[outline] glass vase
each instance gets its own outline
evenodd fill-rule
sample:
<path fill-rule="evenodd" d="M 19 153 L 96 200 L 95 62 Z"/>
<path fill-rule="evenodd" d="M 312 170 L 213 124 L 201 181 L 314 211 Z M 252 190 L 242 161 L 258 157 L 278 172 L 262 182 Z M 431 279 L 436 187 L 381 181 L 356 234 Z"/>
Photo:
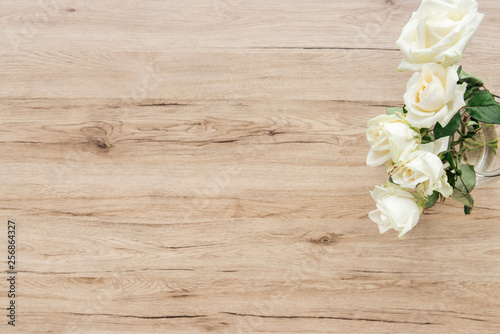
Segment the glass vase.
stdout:
<path fill-rule="evenodd" d="M 481 129 L 476 136 L 474 140 L 470 140 L 465 143 L 467 149 L 464 156 L 465 162 L 469 164 L 474 165 L 476 173 L 478 186 L 484 185 L 496 181 L 500 180 L 500 152 L 499 147 L 500 125 L 480 123 Z"/>

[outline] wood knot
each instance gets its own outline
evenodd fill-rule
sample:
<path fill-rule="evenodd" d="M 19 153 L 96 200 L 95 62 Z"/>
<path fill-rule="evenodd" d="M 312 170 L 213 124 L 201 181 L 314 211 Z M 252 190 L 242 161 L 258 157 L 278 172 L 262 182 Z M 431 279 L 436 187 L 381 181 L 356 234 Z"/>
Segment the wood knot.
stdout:
<path fill-rule="evenodd" d="M 329 234 L 323 236 L 319 238 L 313 238 L 309 239 L 309 242 L 317 244 L 327 245 L 325 246 L 331 245 L 337 242 L 338 237 L 342 236 L 342 234 L 331 233 L 327 233 Z"/>
<path fill-rule="evenodd" d="M 206 130 L 209 123 L 205 120 L 203 119 L 199 119 L 201 120 L 195 120 L 192 122 L 188 123 L 190 128 L 189 130 L 198 132 L 200 131 L 204 131 Z"/>
<path fill-rule="evenodd" d="M 108 150 L 112 145 L 104 138 L 98 137 L 94 137 L 91 142 L 99 149 L 104 150 Z"/>
<path fill-rule="evenodd" d="M 76 12 L 76 9 L 72 8 L 67 8 L 66 11 L 69 12 Z"/>
<path fill-rule="evenodd" d="M 112 139 L 114 131 L 114 127 L 112 124 L 100 121 L 90 122 L 84 123 L 84 126 L 79 129 L 83 134 L 86 140 L 85 139 L 84 149 L 100 154 L 105 153 L 107 154 L 112 147 Z"/>

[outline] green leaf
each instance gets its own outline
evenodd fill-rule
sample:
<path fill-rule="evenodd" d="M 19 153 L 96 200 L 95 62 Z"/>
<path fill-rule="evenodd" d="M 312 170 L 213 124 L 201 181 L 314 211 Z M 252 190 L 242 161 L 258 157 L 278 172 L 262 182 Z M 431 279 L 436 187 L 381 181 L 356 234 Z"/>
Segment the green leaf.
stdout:
<path fill-rule="evenodd" d="M 451 151 L 450 152 L 449 150 L 442 153 L 442 160 L 443 162 L 447 162 L 449 163 L 452 170 L 456 170 L 456 168 L 455 163 L 453 159 L 453 155 Z"/>
<path fill-rule="evenodd" d="M 475 121 L 469 121 L 467 124 L 467 128 L 468 132 L 472 134 L 472 137 L 474 137 L 478 131 L 479 131 L 480 127 L 479 123 Z"/>
<path fill-rule="evenodd" d="M 470 74 L 463 70 L 462 66 L 460 66 L 458 70 L 459 77 L 459 81 L 457 82 L 460 84 L 464 83 L 464 82 L 468 84 L 468 87 L 475 86 L 481 86 L 484 84 L 483 80 L 476 76 Z"/>
<path fill-rule="evenodd" d="M 467 88 L 465 93 L 464 94 L 464 100 L 466 101 L 474 96 L 481 91 L 479 87 L 470 87 L 472 88 Z"/>
<path fill-rule="evenodd" d="M 435 141 L 435 139 L 433 135 L 432 134 L 428 134 L 424 136 L 423 135 L 421 143 L 423 144 L 427 144 Z"/>
<path fill-rule="evenodd" d="M 476 183 L 476 174 L 473 166 L 464 164 L 459 166 L 458 169 L 461 173 L 461 175 L 457 177 L 456 186 L 461 192 L 464 196 L 470 194 L 475 187 Z"/>
<path fill-rule="evenodd" d="M 446 170 L 447 178 L 448 178 L 448 182 L 452 188 L 455 187 L 456 182 L 456 178 L 457 176 L 452 171 L 448 170 Z"/>
<path fill-rule="evenodd" d="M 438 123 L 436 123 L 434 130 L 434 134 L 436 140 L 441 138 L 450 136 L 454 134 L 458 129 L 461 123 L 461 117 L 460 112 L 457 112 L 449 122 L 444 128 Z"/>
<path fill-rule="evenodd" d="M 466 206 L 464 206 L 464 212 L 466 215 L 470 215 L 472 211 L 472 207 Z"/>
<path fill-rule="evenodd" d="M 393 115 L 397 113 L 403 113 L 403 107 L 386 107 L 386 111 L 387 115 Z"/>
<path fill-rule="evenodd" d="M 467 100 L 471 98 L 477 94 L 479 91 L 480 93 L 480 88 L 483 87 L 484 83 L 482 79 L 476 76 L 472 75 L 468 73 L 460 66 L 457 72 L 458 72 L 459 78 L 458 84 L 461 84 L 466 83 L 467 87 L 466 91 L 464 95 L 464 99 Z"/>
<path fill-rule="evenodd" d="M 471 207 L 472 208 L 474 204 L 474 201 L 471 195 L 469 194 L 464 196 L 462 193 L 459 189 L 455 188 L 451 198 L 457 201 L 465 206 Z"/>
<path fill-rule="evenodd" d="M 469 114 L 475 119 L 485 123 L 500 124 L 500 105 L 496 101 L 493 95 L 487 90 L 482 90 L 470 99 L 467 104 L 466 109 Z"/>
<path fill-rule="evenodd" d="M 425 204 L 425 209 L 428 209 L 433 207 L 436 203 L 439 198 L 439 192 L 435 191 L 434 191 L 432 195 L 429 196 L 426 203 Z"/>

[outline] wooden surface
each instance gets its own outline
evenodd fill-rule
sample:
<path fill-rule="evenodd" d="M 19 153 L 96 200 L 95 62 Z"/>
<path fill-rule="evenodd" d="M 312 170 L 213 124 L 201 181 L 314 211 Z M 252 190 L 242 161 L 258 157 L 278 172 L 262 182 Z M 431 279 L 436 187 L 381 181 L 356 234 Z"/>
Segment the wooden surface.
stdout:
<path fill-rule="evenodd" d="M 0 183 L 1 333 L 500 333 L 500 182 L 475 190 L 476 208 L 471 217 L 464 217 L 460 206 L 448 202 L 427 212 L 404 241 L 399 241 L 394 231 L 381 235 L 366 214 L 375 207 L 368 192 L 386 179 L 382 169 L 364 167 L 368 148 L 364 133 L 367 120 L 384 112 L 384 105 L 400 105 L 409 73 L 396 73 L 401 56 L 394 43 L 406 21 L 421 1 L 254 0 L 194 1 L 2 0 L 0 7 Z M 483 77 L 491 89 L 500 92 L 500 13 L 496 0 L 480 0 L 481 12 L 488 14 L 462 62 L 468 71 Z M 7 219 L 16 221 L 18 246 L 17 311 L 16 327 L 7 326 Z"/>

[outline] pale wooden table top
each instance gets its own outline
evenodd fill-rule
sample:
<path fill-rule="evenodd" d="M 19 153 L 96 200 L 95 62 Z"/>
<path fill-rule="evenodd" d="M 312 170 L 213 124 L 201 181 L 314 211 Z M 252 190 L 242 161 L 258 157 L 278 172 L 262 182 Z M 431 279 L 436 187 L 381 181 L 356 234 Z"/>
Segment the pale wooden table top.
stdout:
<path fill-rule="evenodd" d="M 67 0 L 39 1 L 2 0 L 0 7 L 0 59 L 1 253 L 1 333 L 496 333 L 500 332 L 500 182 L 475 190 L 476 208 L 471 217 L 465 217 L 460 206 L 448 202 L 428 212 L 403 242 L 391 231 L 381 236 L 366 214 L 375 207 L 368 191 L 385 180 L 383 170 L 364 167 L 368 147 L 364 133 L 367 120 L 383 112 L 385 105 L 400 105 L 409 75 L 395 72 L 401 56 L 394 43 L 419 1 L 251 0 L 199 1 Z M 488 14 L 462 62 L 468 71 L 483 77 L 492 90 L 500 91 L 500 13 L 496 0 L 480 0 L 481 12 Z M 18 227 L 17 327 L 7 326 L 6 219 L 14 220 Z"/>

